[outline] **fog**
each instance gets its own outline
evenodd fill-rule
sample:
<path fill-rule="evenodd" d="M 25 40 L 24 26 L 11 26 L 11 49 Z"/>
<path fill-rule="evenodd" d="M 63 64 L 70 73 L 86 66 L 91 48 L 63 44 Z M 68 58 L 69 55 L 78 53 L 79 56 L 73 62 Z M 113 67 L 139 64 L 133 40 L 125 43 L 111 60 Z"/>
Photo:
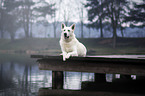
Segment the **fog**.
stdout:
<path fill-rule="evenodd" d="M 0 96 L 43 96 L 47 94 L 55 96 L 71 95 L 72 96 L 95 96 L 98 94 L 113 96 L 117 95 L 122 96 L 128 96 L 129 94 L 135 96 L 142 96 L 145 92 L 141 85 L 144 86 L 145 77 L 145 68 L 144 64 L 145 54 L 145 0 L 0 0 Z M 75 23 L 74 33 L 79 41 L 86 47 L 87 51 L 86 57 L 70 57 L 69 60 L 63 61 L 63 57 L 59 55 L 62 53 L 59 42 L 61 33 L 61 25 L 63 22 L 67 27 Z M 77 56 L 71 53 L 80 53 L 76 51 L 76 52 L 65 53 L 66 57 L 73 56 Z M 69 51 L 74 48 L 65 48 Z M 65 36 L 65 39 L 70 37 Z"/>
<path fill-rule="evenodd" d="M 69 26 L 74 23 L 76 26 L 75 30 L 75 34 L 77 38 L 84 38 L 84 42 L 85 41 L 89 38 L 96 38 L 95 40 L 102 38 L 102 40 L 104 40 L 108 38 L 112 40 L 109 44 L 114 48 L 118 45 L 115 43 L 122 43 L 124 42 L 116 42 L 118 37 L 119 38 L 123 38 L 119 40 L 123 40 L 125 38 L 144 38 L 145 36 L 145 25 L 144 27 L 145 21 L 144 23 L 145 10 L 143 6 L 145 6 L 145 0 L 139 0 L 141 1 L 133 0 L 117 1 L 109 0 L 111 1 L 99 0 L 94 1 L 92 0 L 56 0 L 0 0 L 0 41 L 5 43 L 5 40 L 9 40 L 15 42 L 13 41 L 22 39 L 39 38 L 60 38 L 61 30 L 61 24 L 64 23 L 68 26 Z M 138 42 L 134 42 L 133 46 L 134 45 Z M 141 44 L 141 48 L 142 46 L 144 44 Z"/>

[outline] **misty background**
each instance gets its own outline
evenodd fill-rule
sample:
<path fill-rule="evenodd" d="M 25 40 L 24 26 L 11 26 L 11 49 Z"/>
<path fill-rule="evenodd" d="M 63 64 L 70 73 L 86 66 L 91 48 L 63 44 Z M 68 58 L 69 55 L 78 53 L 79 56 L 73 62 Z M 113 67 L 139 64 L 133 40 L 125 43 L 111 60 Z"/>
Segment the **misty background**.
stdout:
<path fill-rule="evenodd" d="M 61 31 L 61 23 L 65 23 L 69 27 L 72 23 L 76 24 L 75 33 L 77 38 L 81 42 L 86 46 L 87 50 L 87 55 L 100 55 L 115 55 L 139 55 L 142 56 L 138 59 L 144 59 L 143 55 L 145 54 L 145 0 L 0 0 L 0 96 L 14 96 L 19 95 L 34 96 L 38 95 L 38 90 L 43 87 L 49 87 L 52 89 L 52 70 L 39 70 L 38 61 L 36 64 L 36 59 L 30 58 L 30 55 L 55 55 L 59 56 L 61 52 L 59 43 Z M 69 72 L 65 71 L 64 74 L 64 89 L 80 89 L 84 81 L 94 81 L 97 74 L 92 73 L 76 72 Z M 141 75 L 137 76 L 133 75 L 117 74 L 119 75 L 109 73 L 111 74 L 103 74 L 99 77 L 106 76 L 106 78 L 100 80 L 104 83 L 104 80 L 110 84 L 116 79 L 121 81 L 121 87 L 123 83 L 126 85 L 131 84 L 131 86 L 126 88 L 130 88 L 134 86 L 133 88 L 137 89 L 144 93 L 145 92 L 137 88 L 141 88 L 140 85 L 144 85 L 144 79 L 140 81 L 139 85 L 135 80 L 140 80 L 140 77 L 145 78 Z M 135 81 L 135 85 L 130 83 L 130 79 L 131 80 Z M 126 84 L 123 79 L 127 80 Z M 145 67 L 139 66 L 143 69 Z M 115 86 L 120 87 L 115 84 Z M 139 87 L 136 87 L 137 84 Z M 136 94 L 130 93 L 134 95 Z M 100 66 L 103 67 L 104 65 Z M 137 72 L 136 70 L 133 71 Z"/>
<path fill-rule="evenodd" d="M 87 38 L 96 38 L 95 41 L 98 38 L 109 38 L 111 45 L 115 49 L 117 45 L 117 40 L 119 37 L 119 41 L 124 39 L 125 38 L 144 38 L 145 36 L 145 0 L 89 0 L 0 0 L 0 40 L 9 40 L 11 41 L 23 39 L 38 38 L 60 38 L 61 30 L 61 23 L 65 23 L 68 27 L 69 26 L 74 23 L 76 26 L 75 33 L 77 38 L 85 38 L 81 40 L 86 42 Z M 0 41 L 3 42 L 5 41 Z M 15 45 L 18 46 L 20 45 Z"/>

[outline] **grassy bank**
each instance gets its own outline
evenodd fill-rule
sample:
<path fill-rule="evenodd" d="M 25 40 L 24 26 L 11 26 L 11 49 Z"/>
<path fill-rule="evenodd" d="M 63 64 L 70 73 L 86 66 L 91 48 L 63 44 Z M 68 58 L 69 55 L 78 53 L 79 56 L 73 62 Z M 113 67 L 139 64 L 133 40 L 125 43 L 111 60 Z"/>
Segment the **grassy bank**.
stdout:
<path fill-rule="evenodd" d="M 117 38 L 117 46 L 114 50 L 112 47 L 112 39 L 110 38 L 100 39 L 102 38 L 85 38 L 83 39 L 79 39 L 79 41 L 80 41 L 86 46 L 88 50 L 88 54 L 100 55 L 105 54 L 145 54 L 145 38 Z M 55 55 L 61 53 L 60 47 L 59 44 L 59 39 L 57 38 L 32 38 L 28 39 L 20 39 L 12 41 L 11 41 L 7 39 L 0 39 L 0 53 L 6 53 L 4 52 L 15 53 L 26 53 L 30 54 L 39 53 L 49 54 L 51 55 L 55 53 Z"/>

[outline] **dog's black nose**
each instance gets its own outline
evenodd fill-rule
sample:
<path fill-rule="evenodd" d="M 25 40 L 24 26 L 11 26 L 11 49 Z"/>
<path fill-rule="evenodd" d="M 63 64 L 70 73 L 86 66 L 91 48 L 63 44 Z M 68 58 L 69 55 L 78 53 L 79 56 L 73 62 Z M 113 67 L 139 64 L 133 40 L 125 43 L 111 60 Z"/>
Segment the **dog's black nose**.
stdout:
<path fill-rule="evenodd" d="M 64 33 L 64 36 L 67 37 L 67 33 Z"/>

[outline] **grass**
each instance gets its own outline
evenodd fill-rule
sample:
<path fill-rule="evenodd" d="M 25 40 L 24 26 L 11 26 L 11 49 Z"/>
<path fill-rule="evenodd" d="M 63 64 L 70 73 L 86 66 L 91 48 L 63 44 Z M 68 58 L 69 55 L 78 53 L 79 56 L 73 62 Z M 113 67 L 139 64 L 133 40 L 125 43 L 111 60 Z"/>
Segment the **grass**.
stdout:
<path fill-rule="evenodd" d="M 112 39 L 110 38 L 103 38 L 105 39 L 99 38 L 84 38 L 82 39 L 78 39 L 87 47 L 88 53 L 88 54 L 92 55 L 113 54 L 145 54 L 145 38 L 117 38 L 117 46 L 114 50 L 114 48 L 112 48 Z M 1 53 L 8 52 L 28 53 L 35 53 L 40 54 L 38 53 L 49 54 L 60 54 L 61 52 L 59 42 L 59 38 L 31 38 L 27 39 L 19 39 L 12 41 L 11 41 L 7 39 L 0 39 L 0 51 Z"/>

